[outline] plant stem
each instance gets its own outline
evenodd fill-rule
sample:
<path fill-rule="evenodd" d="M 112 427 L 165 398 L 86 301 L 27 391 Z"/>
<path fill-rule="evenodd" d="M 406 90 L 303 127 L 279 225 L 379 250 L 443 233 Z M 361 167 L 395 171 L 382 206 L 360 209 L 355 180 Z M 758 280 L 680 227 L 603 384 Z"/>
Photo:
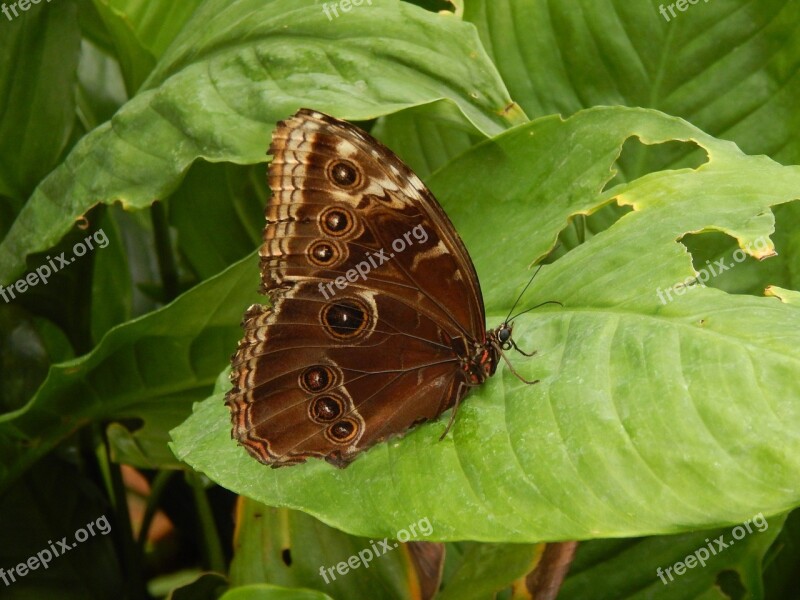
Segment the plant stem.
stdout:
<path fill-rule="evenodd" d="M 151 207 L 151 216 L 154 232 L 155 244 L 163 290 L 163 299 L 166 304 L 179 295 L 179 283 L 176 262 L 172 250 L 169 231 L 169 225 L 165 207 L 161 201 L 155 201 Z"/>
<path fill-rule="evenodd" d="M 131 598 L 138 598 L 145 599 L 149 598 L 143 578 L 139 551 L 133 536 L 132 525 L 128 509 L 127 498 L 120 465 L 112 462 L 108 442 L 105 436 L 98 435 L 101 441 L 96 448 L 97 458 L 115 515 L 116 528 L 116 538 L 119 544 L 121 565 L 127 582 L 127 586 Z"/>
<path fill-rule="evenodd" d="M 203 537 L 209 569 L 216 572 L 226 573 L 226 566 L 222 546 L 205 489 L 202 483 L 201 476 L 195 473 L 187 473 L 189 483 L 192 488 Z"/>

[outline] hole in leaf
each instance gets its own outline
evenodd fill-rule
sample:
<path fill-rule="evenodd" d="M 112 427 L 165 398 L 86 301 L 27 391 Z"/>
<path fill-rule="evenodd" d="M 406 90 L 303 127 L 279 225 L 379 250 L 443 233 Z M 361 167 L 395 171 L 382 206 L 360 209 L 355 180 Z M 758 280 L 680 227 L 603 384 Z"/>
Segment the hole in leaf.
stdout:
<path fill-rule="evenodd" d="M 609 228 L 627 213 L 633 211 L 632 207 L 627 205 L 623 206 L 614 203 L 605 206 L 591 215 L 577 214 L 571 216 L 567 225 L 559 233 L 557 246 L 551 254 L 541 262 L 548 264 L 553 262 L 574 248 L 590 239 L 599 233 Z"/>
<path fill-rule="evenodd" d="M 747 590 L 743 584 L 739 573 L 733 570 L 723 570 L 717 574 L 716 580 L 716 584 L 725 595 L 733 600 L 740 600 L 745 597 Z"/>
<path fill-rule="evenodd" d="M 766 286 L 771 285 L 795 289 L 800 281 L 800 269 L 791 258 L 796 252 L 797 247 L 795 223 L 800 216 L 800 200 L 774 207 L 775 223 L 775 232 L 770 235 L 778 254 L 761 260 L 754 258 L 740 248 L 736 239 L 722 232 L 711 231 L 697 234 L 686 234 L 679 240 L 691 254 L 694 269 L 699 273 L 698 279 L 702 279 L 705 286 L 723 290 L 728 293 L 762 296 Z M 757 251 L 767 249 L 767 237 L 762 237 L 752 242 L 752 249 Z"/>
<path fill-rule="evenodd" d="M 624 182 L 631 181 L 644 175 L 664 170 L 673 170 L 687 168 L 696 169 L 709 161 L 705 150 L 694 142 L 673 141 L 650 145 L 642 143 L 636 136 L 627 139 L 623 145 L 622 151 L 614 166 L 617 173 L 605 186 L 604 191 Z"/>
<path fill-rule="evenodd" d="M 281 557 L 283 562 L 286 566 L 291 566 L 292 562 L 291 551 L 289 548 L 284 548 L 281 553 Z"/>
<path fill-rule="evenodd" d="M 414 3 L 430 11 L 437 12 L 444 11 L 453 12 L 453 5 L 446 0 L 419 0 Z"/>

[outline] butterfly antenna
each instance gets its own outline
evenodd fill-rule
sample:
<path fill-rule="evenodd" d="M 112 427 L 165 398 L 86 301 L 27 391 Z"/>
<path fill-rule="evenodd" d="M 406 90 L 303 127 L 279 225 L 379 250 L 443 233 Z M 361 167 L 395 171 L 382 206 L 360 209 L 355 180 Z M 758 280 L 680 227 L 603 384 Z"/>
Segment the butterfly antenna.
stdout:
<path fill-rule="evenodd" d="M 549 304 L 557 304 L 563 308 L 563 303 L 553 300 L 549 300 L 529 308 L 511 317 L 512 320 L 524 314 L 542 306 Z"/>
<path fill-rule="evenodd" d="M 508 322 L 511 317 L 511 315 L 519 302 L 529 287 L 532 283 L 534 279 L 543 266 L 543 264 L 540 264 L 516 300 L 508 314 L 507 318 L 504 321 L 504 323 L 508 323 Z"/>
<path fill-rule="evenodd" d="M 540 263 L 537 268 L 533 275 L 528 282 L 525 287 L 519 295 L 514 304 L 509 312 L 507 317 L 504 322 L 508 323 L 510 319 L 512 319 L 511 315 L 519 302 L 531 284 L 538 273 L 544 265 L 544 263 Z M 552 255 L 560 246 L 560 242 L 557 242 L 553 248 L 545 255 L 544 259 L 546 259 Z"/>

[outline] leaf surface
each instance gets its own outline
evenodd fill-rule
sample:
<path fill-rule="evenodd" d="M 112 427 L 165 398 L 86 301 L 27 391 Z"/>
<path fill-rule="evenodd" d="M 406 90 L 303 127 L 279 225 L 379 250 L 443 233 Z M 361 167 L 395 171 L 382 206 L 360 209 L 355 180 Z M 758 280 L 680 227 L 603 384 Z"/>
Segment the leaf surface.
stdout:
<path fill-rule="evenodd" d="M 25 255 L 53 246 L 77 218 L 95 204 L 120 200 L 125 208 L 142 208 L 174 191 L 191 163 L 199 157 L 211 162 L 255 163 L 263 161 L 273 125 L 305 105 L 349 119 L 369 119 L 404 108 L 447 98 L 481 131 L 492 135 L 525 118 L 510 100 L 500 77 L 484 52 L 473 26 L 448 15 L 439 15 L 393 0 L 374 0 L 373 6 L 347 14 L 339 27 L 333 27 L 318 4 L 310 0 L 212 0 L 199 7 L 178 38 L 170 46 L 138 93 L 108 121 L 81 139 L 68 156 L 35 190 L 0 246 L 0 282 L 5 283 L 23 268 Z M 205 26 L 211 19 L 216 24 L 212 29 Z"/>
<path fill-rule="evenodd" d="M 510 357 L 521 375 L 542 381 L 527 387 L 504 369 L 463 403 L 451 433 L 439 443 L 446 420 L 420 426 L 404 438 L 379 445 L 341 471 L 319 461 L 279 470 L 264 468 L 233 443 L 222 391 L 198 406 L 193 416 L 173 432 L 175 454 L 225 487 L 272 505 L 298 508 L 356 535 L 389 535 L 410 520 L 428 517 L 435 528 L 431 539 L 525 542 L 672 533 L 739 521 L 755 513 L 776 514 L 798 504 L 800 464 L 800 326 L 800 313 L 791 293 L 775 288 L 773 297 L 734 295 L 697 285 L 662 302 L 658 294 L 696 275 L 686 248 L 676 241 L 687 232 L 717 230 L 736 238 L 744 250 L 766 259 L 773 246 L 755 248 L 754 241 L 769 236 L 774 223 L 769 207 L 794 200 L 800 188 L 800 168 L 781 166 L 765 157 L 746 157 L 733 143 L 716 140 L 684 122 L 653 111 L 615 107 L 584 111 L 567 120 L 546 117 L 484 142 L 437 173 L 431 183 L 468 245 L 482 280 L 490 325 L 500 323 L 529 275 L 526 266 L 545 253 L 573 214 L 592 212 L 612 201 L 634 209 L 602 232 L 543 269 L 523 301 L 525 307 L 554 298 L 565 307 L 546 306 L 517 320 L 514 339 L 526 349 L 539 351 L 535 358 Z M 705 149 L 710 159 L 699 168 L 657 172 L 604 192 L 623 142 L 632 135 L 647 143 L 690 139 Z"/>

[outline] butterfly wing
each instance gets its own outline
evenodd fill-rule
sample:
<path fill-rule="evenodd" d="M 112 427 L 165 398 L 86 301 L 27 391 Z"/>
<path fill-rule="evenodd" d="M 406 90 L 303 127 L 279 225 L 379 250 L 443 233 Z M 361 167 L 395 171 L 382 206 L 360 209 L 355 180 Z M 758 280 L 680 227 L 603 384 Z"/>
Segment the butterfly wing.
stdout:
<path fill-rule="evenodd" d="M 262 291 L 271 297 L 272 307 L 254 305 L 244 317 L 245 335 L 233 359 L 232 386 L 226 401 L 232 412 L 233 434 L 259 461 L 276 466 L 295 464 L 315 455 L 343 467 L 361 451 L 391 435 L 402 433 L 418 422 L 435 418 L 464 395 L 468 388 L 462 360 L 485 335 L 484 312 L 478 281 L 467 251 L 444 212 L 424 185 L 391 151 L 356 127 L 313 111 L 303 110 L 277 126 L 270 151 L 269 183 L 274 193 L 266 212 L 267 222 L 261 251 Z"/>
<path fill-rule="evenodd" d="M 269 153 L 274 157 L 269 169 L 269 183 L 274 194 L 267 211 L 261 262 L 265 292 L 291 282 L 301 281 L 311 273 L 329 283 L 361 264 L 361 271 L 370 266 L 368 286 L 406 297 L 412 289 L 416 294 L 420 309 L 444 316 L 465 333 L 484 333 L 485 315 L 477 275 L 467 250 L 444 211 L 424 184 L 391 150 L 357 127 L 318 112 L 302 109 L 293 117 L 278 124 Z M 323 260 L 329 245 L 335 254 L 328 265 Z M 398 252 L 402 244 L 391 245 L 400 239 L 406 247 Z M 419 237 L 410 234 L 416 226 Z"/>

